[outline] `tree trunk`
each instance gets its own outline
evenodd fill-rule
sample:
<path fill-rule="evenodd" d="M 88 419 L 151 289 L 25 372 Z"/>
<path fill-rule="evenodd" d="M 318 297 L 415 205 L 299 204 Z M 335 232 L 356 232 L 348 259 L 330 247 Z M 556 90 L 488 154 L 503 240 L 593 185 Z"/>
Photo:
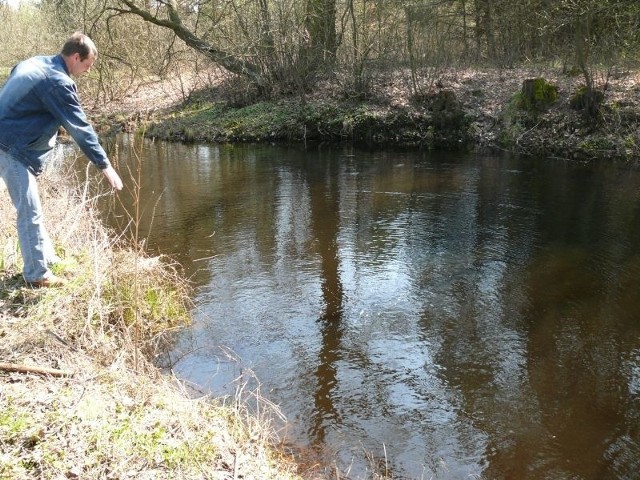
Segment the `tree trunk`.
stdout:
<path fill-rule="evenodd" d="M 462 16 L 463 51 L 463 55 L 465 59 L 467 58 L 469 49 L 468 46 L 467 10 L 466 5 L 466 0 L 461 0 Z"/>
<path fill-rule="evenodd" d="M 475 0 L 476 36 L 476 40 L 479 56 L 482 57 L 482 48 L 483 38 L 486 45 L 488 58 L 492 60 L 496 58 L 495 36 L 494 29 L 493 0 Z"/>
<path fill-rule="evenodd" d="M 308 43 L 304 49 L 304 57 L 308 66 L 314 70 L 334 61 L 337 49 L 336 14 L 336 4 L 335 0 L 307 0 L 306 6 L 307 10 L 305 24 L 308 35 Z"/>

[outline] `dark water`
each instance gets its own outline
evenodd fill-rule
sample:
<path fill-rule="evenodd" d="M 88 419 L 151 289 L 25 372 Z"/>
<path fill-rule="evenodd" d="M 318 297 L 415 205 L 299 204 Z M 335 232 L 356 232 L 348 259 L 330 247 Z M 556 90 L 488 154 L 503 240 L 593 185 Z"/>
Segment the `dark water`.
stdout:
<path fill-rule="evenodd" d="M 232 393 L 244 382 L 253 389 L 259 380 L 261 394 L 280 406 L 290 423 L 286 437 L 298 445 L 325 446 L 352 478 L 367 478 L 371 467 L 365 452 L 396 478 L 573 479 L 640 479 L 640 173 L 629 166 L 575 164 L 557 160 L 441 154 L 303 150 L 271 147 L 196 146 L 147 143 L 132 156 L 132 137 L 120 138 L 120 171 L 142 159 L 143 232 L 151 249 L 177 258 L 197 285 L 194 329 L 184 333 L 171 357 L 177 374 L 216 394 Z M 153 213 L 151 232 L 145 226 Z"/>

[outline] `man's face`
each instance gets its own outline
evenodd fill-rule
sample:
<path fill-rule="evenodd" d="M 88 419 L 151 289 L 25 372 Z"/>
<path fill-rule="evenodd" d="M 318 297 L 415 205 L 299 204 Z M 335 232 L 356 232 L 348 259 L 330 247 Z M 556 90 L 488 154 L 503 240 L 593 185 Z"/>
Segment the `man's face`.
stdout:
<path fill-rule="evenodd" d="M 69 72 L 71 75 L 78 76 L 90 72 L 91 69 L 96 60 L 96 56 L 90 55 L 83 60 L 80 59 L 80 53 L 76 53 L 71 56 L 71 61 L 69 67 Z"/>

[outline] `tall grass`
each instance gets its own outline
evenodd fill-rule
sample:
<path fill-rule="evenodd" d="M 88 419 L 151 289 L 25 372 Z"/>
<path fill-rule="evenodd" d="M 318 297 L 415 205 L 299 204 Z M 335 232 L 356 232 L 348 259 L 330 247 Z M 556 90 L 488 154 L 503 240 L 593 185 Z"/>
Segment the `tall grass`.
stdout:
<path fill-rule="evenodd" d="M 70 283 L 62 292 L 25 289 L 17 276 L 6 275 L 20 271 L 20 259 L 9 247 L 16 244 L 14 222 L 15 214 L 8 199 L 3 200 L 3 225 L 1 242 L 5 247 L 1 263 L 5 264 L 4 297 L 9 301 L 22 299 L 34 303 L 28 314 L 32 324 L 51 329 L 60 335 L 70 337 L 80 347 L 108 364 L 115 360 L 114 356 L 123 357 L 135 367 L 140 363 L 138 355 L 142 351 L 147 358 L 152 357 L 170 331 L 189 322 L 189 286 L 179 275 L 174 265 L 168 262 L 150 261 L 139 246 L 107 229 L 99 217 L 96 203 L 104 193 L 91 196 L 95 188 L 63 180 L 75 175 L 71 167 L 61 167 L 58 171 L 50 172 L 39 180 L 47 228 L 62 262 L 54 267 L 55 273 L 69 279 Z M 89 175 L 89 182 L 101 178 Z"/>

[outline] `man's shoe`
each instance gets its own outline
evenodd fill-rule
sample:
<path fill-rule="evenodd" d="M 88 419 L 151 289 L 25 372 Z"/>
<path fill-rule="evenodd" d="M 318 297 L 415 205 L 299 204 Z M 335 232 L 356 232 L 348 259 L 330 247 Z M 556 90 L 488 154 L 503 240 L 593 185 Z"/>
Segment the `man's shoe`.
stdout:
<path fill-rule="evenodd" d="M 55 288 L 64 287 L 68 282 L 64 279 L 60 277 L 53 275 L 49 276 L 49 277 L 37 280 L 31 281 L 26 281 L 27 285 L 34 288 Z"/>

